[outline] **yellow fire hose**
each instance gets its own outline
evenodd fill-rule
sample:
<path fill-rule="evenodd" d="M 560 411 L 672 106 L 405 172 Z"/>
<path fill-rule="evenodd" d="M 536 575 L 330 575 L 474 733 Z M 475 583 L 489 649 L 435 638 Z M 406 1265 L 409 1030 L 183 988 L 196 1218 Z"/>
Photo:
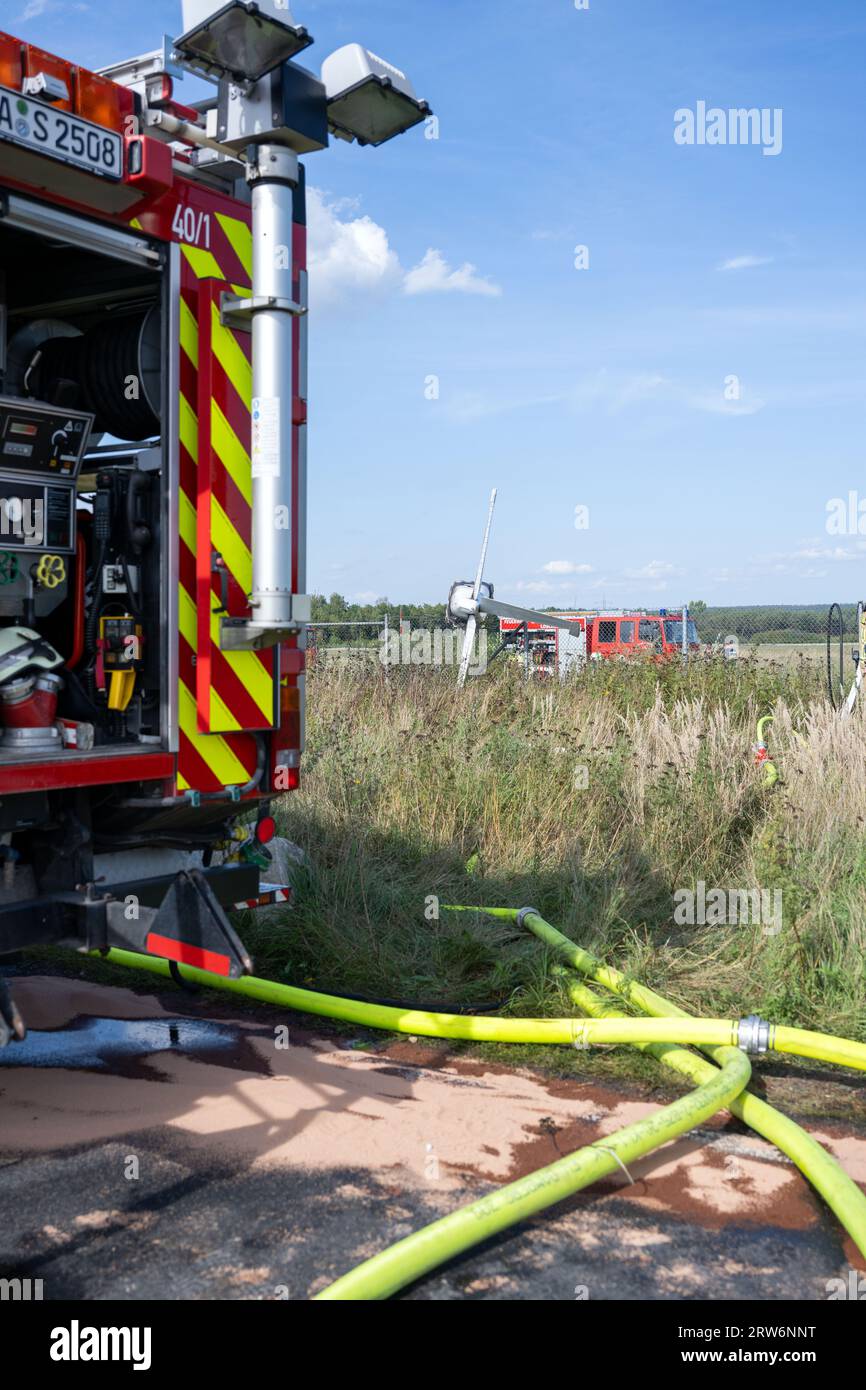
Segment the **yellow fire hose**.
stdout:
<path fill-rule="evenodd" d="M 364 1003 L 250 977 L 226 979 L 192 967 L 181 967 L 184 979 L 293 1009 L 395 1032 L 478 1041 L 539 1042 L 577 1045 L 628 1043 L 646 1050 L 698 1083 L 696 1092 L 614 1135 L 603 1145 L 589 1146 L 430 1225 L 360 1265 L 317 1296 L 321 1300 L 383 1299 L 479 1242 L 579 1190 L 622 1165 L 648 1153 L 726 1107 L 779 1146 L 810 1179 L 866 1254 L 866 1198 L 830 1155 L 795 1124 L 745 1090 L 752 1072 L 744 1049 L 787 1051 L 866 1069 L 866 1046 L 795 1029 L 775 1029 L 755 1018 L 739 1021 L 697 1020 L 583 951 L 530 909 L 458 908 L 448 910 L 481 912 L 517 921 L 532 931 L 571 965 L 654 1016 L 637 1020 L 604 1008 L 593 993 L 575 981 L 570 986 L 571 998 L 590 1017 L 562 1019 L 508 1019 L 438 1014 Z M 110 962 L 170 977 L 167 961 L 114 949 L 106 954 Z M 680 1046 L 686 1042 L 704 1048 L 719 1065 L 714 1068 Z"/>
<path fill-rule="evenodd" d="M 747 1090 L 728 1108 L 749 1127 L 776 1145 L 801 1171 L 828 1204 L 859 1249 L 866 1257 L 866 1196 L 831 1155 L 801 1127 Z M 573 968 L 653 1017 L 687 1018 L 684 1011 L 650 989 L 626 977 L 576 945 L 537 914 L 528 910 L 460 908 L 521 922 Z M 777 1029 L 777 1050 L 802 1055 L 815 1055 L 790 1045 L 790 1034 L 807 1041 L 821 1036 L 823 1044 L 833 1044 L 832 1049 L 822 1045 L 821 1060 L 863 1067 L 862 1057 L 866 1050 L 861 1044 L 791 1029 Z M 671 1051 L 662 1060 L 696 1080 L 704 1076 L 703 1063 L 691 1054 Z M 580 1008 L 596 1000 L 591 992 L 574 984 L 571 995 Z M 704 1049 L 719 1065 L 725 1060 L 726 1051 L 709 1046 Z M 849 1059 L 849 1049 L 856 1049 L 857 1060 Z M 586 1012 L 599 1012 L 597 1008 L 586 1007 Z M 780 1035 L 785 1046 L 778 1045 Z M 682 1063 L 688 1057 L 688 1069 Z"/>
<path fill-rule="evenodd" d="M 362 1263 L 316 1296 L 318 1301 L 382 1300 L 477 1244 L 564 1199 L 692 1129 L 732 1103 L 751 1079 L 751 1066 L 745 1054 L 740 1052 L 716 1072 L 692 1093 L 645 1118 L 522 1179 L 512 1183 L 428 1225 Z"/>
<path fill-rule="evenodd" d="M 316 1296 L 321 1300 L 383 1300 L 465 1250 L 569 1196 L 693 1128 L 732 1104 L 751 1079 L 751 1066 L 746 1054 L 733 1046 L 721 1071 L 709 1067 L 697 1090 L 648 1117 L 606 1137 L 604 1142 L 584 1148 L 433 1223 L 371 1258 Z M 185 965 L 180 969 L 184 979 L 306 1012 L 403 1033 L 474 1040 L 550 1042 L 583 1045 L 593 1042 L 633 1042 L 664 1051 L 673 1032 L 694 1042 L 707 1037 L 730 1040 L 736 1024 L 685 1020 L 672 1025 L 666 1020 L 620 1018 L 544 1020 L 499 1019 L 426 1013 L 357 1002 L 250 977 L 228 979 Z M 167 961 L 112 948 L 105 958 L 111 962 L 171 977 Z"/>
<path fill-rule="evenodd" d="M 180 968 L 184 979 L 310 1014 L 408 1035 L 481 1042 L 564 1045 L 578 1047 L 655 1042 L 728 1047 L 737 1046 L 743 1021 L 694 1019 L 682 1013 L 675 1018 L 585 1018 L 537 1019 L 445 1014 L 367 1003 L 247 976 L 236 979 L 223 978 L 190 966 Z M 111 962 L 170 976 L 167 961 L 112 948 L 105 958 Z M 776 1031 L 793 1037 L 785 1050 L 799 1053 L 798 1038 L 807 1039 L 810 1050 L 798 1054 L 840 1061 L 842 1057 L 825 1057 L 821 1035 L 786 1029 Z M 833 1043 L 850 1050 L 843 1063 L 866 1070 L 866 1046 L 840 1039 Z"/>

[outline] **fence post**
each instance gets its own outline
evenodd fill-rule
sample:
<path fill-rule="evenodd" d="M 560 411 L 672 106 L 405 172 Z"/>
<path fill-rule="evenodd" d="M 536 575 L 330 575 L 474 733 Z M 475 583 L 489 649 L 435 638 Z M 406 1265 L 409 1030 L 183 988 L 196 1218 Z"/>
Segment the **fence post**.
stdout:
<path fill-rule="evenodd" d="M 684 602 L 682 610 L 682 653 L 685 663 L 688 664 L 689 658 L 688 625 L 689 611 L 688 604 Z"/>

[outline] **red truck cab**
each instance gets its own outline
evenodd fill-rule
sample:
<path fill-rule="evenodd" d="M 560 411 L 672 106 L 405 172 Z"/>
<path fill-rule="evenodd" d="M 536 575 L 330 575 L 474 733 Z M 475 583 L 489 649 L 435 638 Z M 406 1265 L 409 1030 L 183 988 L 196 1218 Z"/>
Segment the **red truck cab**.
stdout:
<path fill-rule="evenodd" d="M 670 613 L 662 609 L 652 613 L 633 610 L 625 610 L 618 613 L 600 613 L 587 620 L 587 654 L 598 659 L 610 659 L 649 653 L 667 659 L 683 653 L 683 617 L 681 612 Z M 690 653 L 701 648 L 694 620 L 687 619 L 686 634 Z"/>

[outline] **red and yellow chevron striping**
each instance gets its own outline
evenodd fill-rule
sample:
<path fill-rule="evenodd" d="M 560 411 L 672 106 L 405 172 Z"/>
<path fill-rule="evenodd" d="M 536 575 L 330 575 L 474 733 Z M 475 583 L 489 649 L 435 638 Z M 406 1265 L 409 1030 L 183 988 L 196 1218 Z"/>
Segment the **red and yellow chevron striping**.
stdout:
<path fill-rule="evenodd" d="M 211 220 L 210 247 L 181 246 L 180 365 L 179 632 L 180 656 L 178 789 L 208 791 L 248 782 L 256 766 L 256 743 L 249 733 L 274 727 L 276 695 L 273 652 L 223 652 L 218 644 L 220 615 L 247 616 L 247 596 L 251 586 L 250 339 L 247 333 L 227 328 L 220 321 L 219 304 L 222 291 L 248 292 L 251 267 L 251 234 L 246 221 L 219 212 Z"/>

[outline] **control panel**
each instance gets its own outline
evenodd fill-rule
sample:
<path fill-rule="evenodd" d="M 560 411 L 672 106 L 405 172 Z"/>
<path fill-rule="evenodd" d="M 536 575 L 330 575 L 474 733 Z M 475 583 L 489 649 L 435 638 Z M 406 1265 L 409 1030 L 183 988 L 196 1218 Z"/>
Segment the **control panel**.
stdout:
<path fill-rule="evenodd" d="M 94 415 L 78 411 L 71 411 L 50 405 L 11 397 L 0 396 L 0 474 L 10 472 L 52 477 L 73 482 L 78 474 L 87 445 Z"/>

